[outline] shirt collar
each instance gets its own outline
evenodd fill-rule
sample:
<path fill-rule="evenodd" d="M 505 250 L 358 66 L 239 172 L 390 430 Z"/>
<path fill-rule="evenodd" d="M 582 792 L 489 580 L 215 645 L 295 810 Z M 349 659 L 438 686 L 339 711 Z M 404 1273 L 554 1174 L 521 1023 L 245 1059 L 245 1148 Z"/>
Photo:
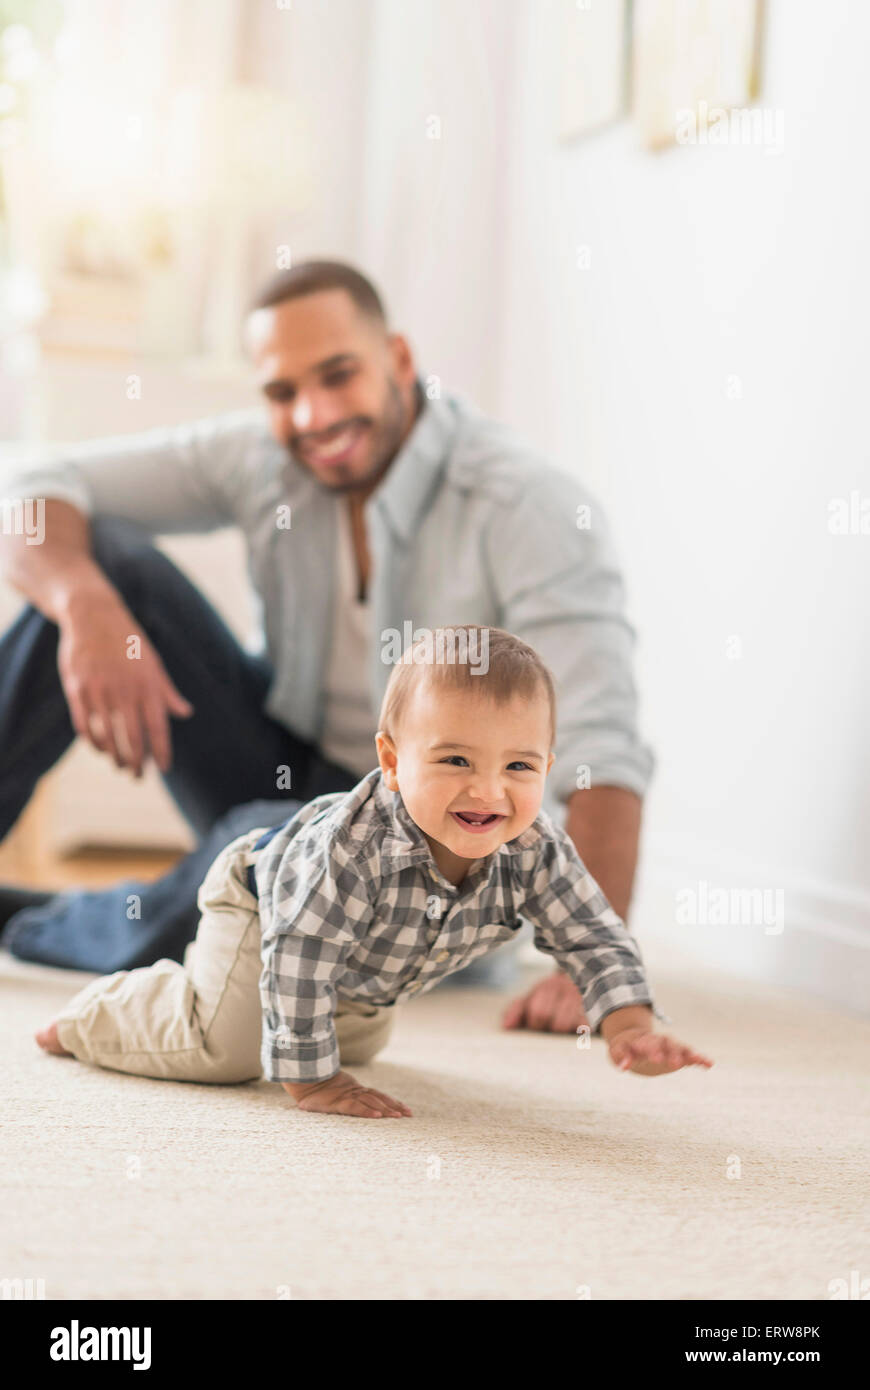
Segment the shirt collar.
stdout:
<path fill-rule="evenodd" d="M 426 504 L 445 467 L 457 430 L 456 415 L 448 402 L 438 399 L 428 400 L 419 377 L 415 385 L 419 412 L 411 431 L 394 458 L 382 481 L 369 500 L 368 506 L 385 512 L 393 529 L 406 541 L 410 541 L 417 529 Z"/>
<path fill-rule="evenodd" d="M 458 427 L 457 415 L 448 401 L 427 399 L 421 377 L 414 383 L 418 415 L 408 436 L 393 459 L 382 480 L 366 504 L 365 511 L 373 508 L 384 513 L 393 531 L 409 543 L 418 528 L 426 504 L 444 470 Z M 287 480 L 292 479 L 295 511 L 300 511 L 323 500 L 326 489 L 285 450 L 281 449 L 270 436 L 269 447 L 277 450 L 281 469 Z"/>

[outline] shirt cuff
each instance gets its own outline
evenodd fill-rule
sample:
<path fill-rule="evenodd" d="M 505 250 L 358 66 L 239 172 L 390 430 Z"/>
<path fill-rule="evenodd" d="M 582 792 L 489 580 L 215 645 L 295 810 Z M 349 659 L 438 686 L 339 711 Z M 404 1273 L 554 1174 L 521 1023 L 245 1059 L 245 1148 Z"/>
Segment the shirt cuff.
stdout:
<path fill-rule="evenodd" d="M 616 786 L 629 790 L 642 799 L 648 789 L 655 767 L 655 762 L 651 749 L 639 743 L 621 753 L 578 747 L 557 757 L 548 779 L 548 789 L 557 802 L 566 803 L 576 791 L 585 787 Z"/>
<path fill-rule="evenodd" d="M 659 1023 L 672 1024 L 673 1020 L 668 1015 L 662 1011 L 648 995 L 634 997 L 628 1001 L 616 1004 L 612 1003 L 601 1006 L 598 1010 L 587 1010 L 592 1036 L 600 1035 L 601 1024 L 608 1015 L 620 1009 L 640 1005 L 645 1005 L 651 1008 L 654 1017 Z M 593 1021 L 591 1014 L 595 1016 Z"/>
<path fill-rule="evenodd" d="M 277 1082 L 310 1083 L 328 1080 L 340 1071 L 340 1058 L 334 1027 L 313 1033 L 301 1034 L 285 1028 L 263 1033 L 261 1052 L 261 1061 L 265 1080 Z"/>
<path fill-rule="evenodd" d="M 57 477 L 44 474 L 35 474 L 31 476 L 17 474 L 0 482 L 0 500 L 11 502 L 28 499 L 46 501 L 64 501 L 90 518 L 93 514 L 94 508 L 86 489 L 75 483 Z"/>

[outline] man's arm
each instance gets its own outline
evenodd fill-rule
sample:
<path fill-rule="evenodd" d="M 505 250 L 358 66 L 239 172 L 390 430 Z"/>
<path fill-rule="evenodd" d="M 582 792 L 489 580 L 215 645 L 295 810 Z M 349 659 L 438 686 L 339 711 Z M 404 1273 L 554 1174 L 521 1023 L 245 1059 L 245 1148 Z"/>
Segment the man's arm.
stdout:
<path fill-rule="evenodd" d="M 156 652 L 91 552 L 90 517 L 104 514 L 130 519 L 153 533 L 204 531 L 233 522 L 246 490 L 245 458 L 258 433 L 250 412 L 240 412 L 169 429 L 156 429 L 74 445 L 54 460 L 5 467 L 0 491 L 10 500 L 29 499 L 44 506 L 44 533 L 38 544 L 25 534 L 0 537 L 0 576 L 59 627 L 58 665 L 75 732 L 139 776 L 150 753 L 162 771 L 168 770 L 171 757 L 169 716 L 186 717 L 193 709 L 169 679 Z M 139 638 L 137 661 L 128 660 L 130 636 Z"/>
<path fill-rule="evenodd" d="M 637 863 L 642 804 L 637 794 L 620 787 L 604 786 L 575 792 L 569 800 L 565 828 L 585 865 L 623 922 L 627 919 Z M 502 1017 L 503 1026 L 510 1028 L 526 1027 L 537 1030 L 575 1033 L 587 1020 L 581 994 L 567 974 L 559 971 L 538 982 L 523 996 L 511 1001 Z"/>
<path fill-rule="evenodd" d="M 100 751 L 110 753 L 118 767 L 129 766 L 138 778 L 150 753 L 163 772 L 171 762 L 168 716 L 186 717 L 194 711 L 171 681 L 154 648 L 91 553 L 89 519 L 70 502 L 50 498 L 45 500 L 44 535 L 40 545 L 29 544 L 26 536 L 13 534 L 0 539 L 0 575 L 59 628 L 58 668 L 74 729 Z M 138 660 L 128 660 L 130 636 L 139 638 Z"/>
<path fill-rule="evenodd" d="M 132 520 L 153 534 L 203 532 L 234 523 L 250 489 L 251 477 L 246 465 L 252 450 L 262 443 L 264 431 L 254 412 L 236 412 L 183 425 L 97 439 L 71 445 L 43 460 L 5 464 L 0 479 L 0 495 L 10 498 L 56 499 L 69 503 L 85 516 L 108 515 Z"/>
<path fill-rule="evenodd" d="M 24 534 L 8 534 L 0 537 L 0 577 L 58 625 L 78 587 L 90 593 L 111 587 L 91 556 L 88 519 L 79 508 L 66 501 L 49 497 L 44 504 L 44 533 L 40 545 Z"/>
<path fill-rule="evenodd" d="M 637 863 L 642 809 L 641 799 L 633 792 L 617 786 L 600 786 L 574 792 L 568 803 L 565 829 L 573 841 L 585 865 L 623 921 L 627 921 Z"/>

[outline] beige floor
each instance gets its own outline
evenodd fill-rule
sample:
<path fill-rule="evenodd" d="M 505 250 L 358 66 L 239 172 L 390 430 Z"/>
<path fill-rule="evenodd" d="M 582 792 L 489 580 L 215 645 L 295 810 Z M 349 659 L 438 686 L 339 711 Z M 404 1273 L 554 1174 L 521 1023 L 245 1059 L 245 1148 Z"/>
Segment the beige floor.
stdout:
<path fill-rule="evenodd" d="M 570 1038 L 497 1031 L 497 994 L 442 988 L 404 1008 L 389 1052 L 363 1073 L 413 1106 L 413 1120 L 370 1122 L 296 1112 L 289 1096 L 265 1083 L 221 1089 L 128 1078 L 39 1053 L 30 1035 L 83 978 L 0 958 L 3 1042 L 0 1277 L 44 1279 L 46 1297 L 441 1299 L 576 1299 L 586 1288 L 593 1299 L 828 1298 L 830 1281 L 870 1274 L 867 1237 L 867 1062 L 870 1025 L 785 995 L 699 974 L 647 943 L 646 958 L 662 1002 L 686 1038 L 712 1052 L 716 1068 L 652 1080 L 619 1074 L 599 1043 L 582 1053 Z"/>

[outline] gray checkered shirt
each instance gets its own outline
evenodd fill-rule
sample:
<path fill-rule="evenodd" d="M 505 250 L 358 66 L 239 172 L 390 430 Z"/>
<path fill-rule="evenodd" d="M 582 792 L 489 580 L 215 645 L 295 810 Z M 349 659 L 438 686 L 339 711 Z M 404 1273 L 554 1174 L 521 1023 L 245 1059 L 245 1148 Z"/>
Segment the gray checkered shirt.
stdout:
<path fill-rule="evenodd" d="M 318 797 L 262 840 L 251 873 L 258 895 L 262 934 L 261 998 L 264 1012 L 262 1063 L 267 1080 L 307 1083 L 328 1079 L 340 1069 L 334 1017 L 338 996 L 389 1007 L 434 987 L 440 980 L 515 937 L 524 919 L 533 923 L 535 946 L 552 956 L 580 989 L 593 1034 L 608 1013 L 630 1005 L 649 1004 L 658 1018 L 668 1020 L 654 1004 L 636 942 L 583 865 L 569 836 L 543 811 L 526 831 L 474 866 L 458 888 L 441 875 L 422 833 L 407 813 L 400 796 L 386 788 L 377 769 L 349 792 Z"/>

